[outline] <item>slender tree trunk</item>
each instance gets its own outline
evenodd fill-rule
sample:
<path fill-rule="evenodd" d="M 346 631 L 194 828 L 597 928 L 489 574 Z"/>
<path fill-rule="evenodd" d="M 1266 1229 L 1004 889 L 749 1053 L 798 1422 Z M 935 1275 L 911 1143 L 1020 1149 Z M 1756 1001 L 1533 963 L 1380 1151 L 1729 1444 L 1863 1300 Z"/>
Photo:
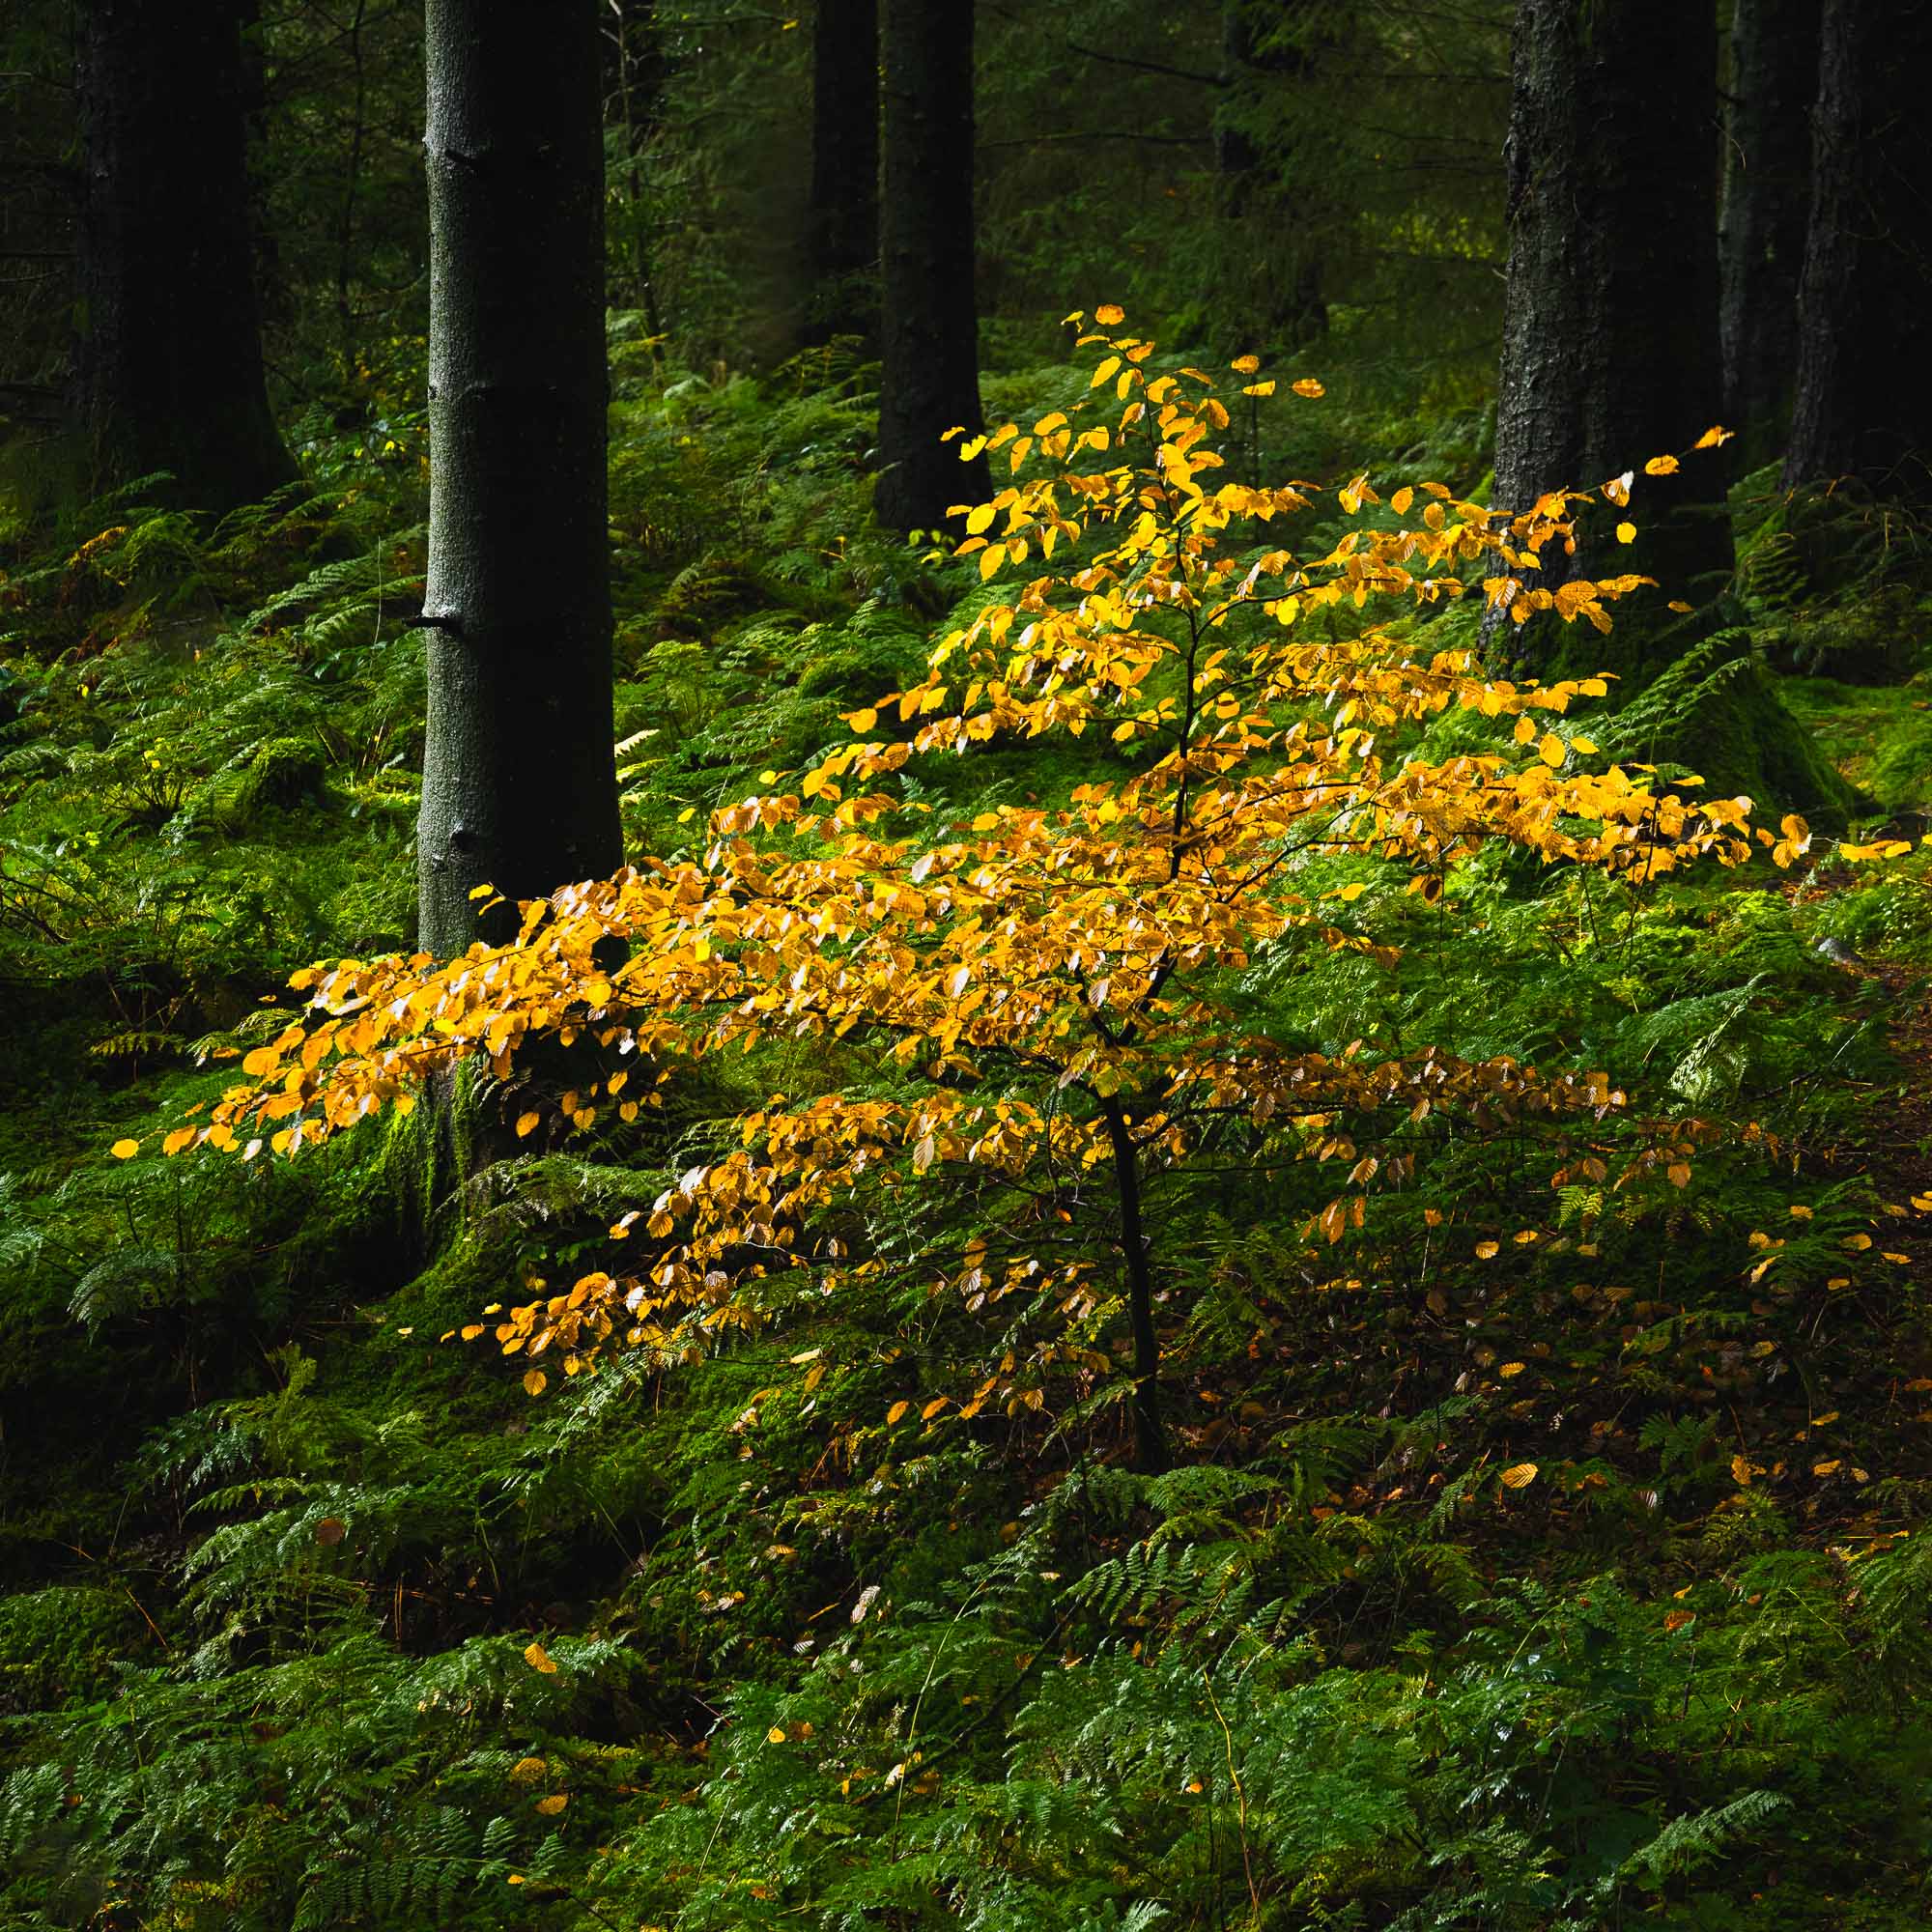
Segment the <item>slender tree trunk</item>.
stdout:
<path fill-rule="evenodd" d="M 488 883 L 512 899 L 547 896 L 562 884 L 613 871 L 621 860 L 611 727 L 611 622 L 608 557 L 602 164 L 596 14 L 591 0 L 429 0 L 427 164 L 431 208 L 430 527 L 425 619 L 429 628 L 429 718 L 419 835 L 420 943 L 440 955 L 461 952 L 479 932 L 473 889 Z"/>
<path fill-rule="evenodd" d="M 876 291 L 867 285 L 878 258 L 879 65 L 878 0 L 819 0 L 814 30 L 812 82 L 812 169 L 808 216 L 810 308 L 802 334 L 806 342 L 822 342 L 838 333 L 869 336 L 876 326 Z"/>
<path fill-rule="evenodd" d="M 656 125 L 660 98 L 666 75 L 666 61 L 652 0 L 610 0 L 611 19 L 605 29 L 614 110 L 606 114 L 622 131 L 624 161 L 622 187 L 630 230 L 628 253 L 634 303 L 642 313 L 647 332 L 654 338 L 664 334 L 665 326 L 653 280 L 641 161 Z"/>
<path fill-rule="evenodd" d="M 1724 364 L 1724 421 L 1741 434 L 1741 469 L 1756 469 L 1783 448 L 1794 393 L 1798 354 L 1797 298 L 1809 211 L 1811 149 L 1809 112 L 1817 88 L 1820 0 L 1737 0 L 1730 40 L 1731 73 L 1720 235 L 1721 281 L 1720 331 Z"/>
<path fill-rule="evenodd" d="M 1728 584 L 1734 558 L 1724 507 L 1725 464 L 1717 452 L 1687 460 L 1675 477 L 1642 477 L 1646 459 L 1684 449 L 1719 417 L 1721 400 L 1716 231 L 1716 26 L 1712 9 L 1674 0 L 1519 0 L 1513 49 L 1511 120 L 1507 143 L 1509 255 L 1497 421 L 1494 505 L 1520 512 L 1552 487 L 1589 487 L 1634 467 L 1640 473 L 1631 515 L 1642 533 L 1637 550 L 1621 548 L 1610 533 L 1621 513 L 1595 517 L 1568 567 L 1548 559 L 1546 582 L 1638 569 L 1662 586 L 1617 603 L 1617 633 L 1591 654 L 1636 682 L 1654 671 L 1662 608 L 1668 599 L 1708 601 Z"/>
<path fill-rule="evenodd" d="M 1322 230 L 1331 213 L 1315 167 L 1300 169 L 1293 207 L 1280 206 L 1279 160 L 1269 156 L 1253 131 L 1270 90 L 1293 86 L 1309 74 L 1313 65 L 1310 0 L 1223 0 L 1221 72 L 1226 87 L 1214 120 L 1214 156 L 1231 273 L 1237 286 L 1238 329 L 1259 344 L 1278 338 L 1293 349 L 1325 335 L 1329 319 L 1323 293 Z"/>
<path fill-rule="evenodd" d="M 1141 1195 L 1139 1155 L 1124 1110 L 1118 1100 L 1110 1098 L 1101 1102 L 1114 1162 L 1122 1226 L 1122 1241 L 1127 1285 L 1134 1371 L 1133 1409 L 1137 1468 L 1154 1474 L 1167 1467 L 1168 1460 L 1159 1393 L 1159 1344 L 1153 1317 L 1153 1294 L 1149 1234 L 1146 1228 Z"/>
<path fill-rule="evenodd" d="M 223 509 L 262 497 L 296 473 L 270 414 L 265 383 L 247 210 L 243 77 L 238 0 L 86 0 L 79 11 L 76 65 L 84 154 L 76 411 L 103 484 L 164 469 L 176 476 L 176 498 L 193 507 Z"/>
<path fill-rule="evenodd" d="M 1874 492 L 1926 501 L 1932 494 L 1932 140 L 1927 137 L 1923 87 L 1932 50 L 1932 11 L 1919 0 L 1824 0 L 1817 103 L 1813 115 L 1813 200 L 1801 289 L 1798 391 L 1784 472 L 1785 485 L 1853 475 Z"/>
<path fill-rule="evenodd" d="M 974 275 L 973 0 L 881 0 L 883 98 L 879 236 L 882 281 L 882 360 L 876 510 L 881 523 L 894 529 L 942 529 L 949 505 L 980 499 L 990 489 L 984 457 L 962 465 L 956 444 L 940 441 L 946 430 L 962 425 L 970 435 L 980 428 Z"/>
<path fill-rule="evenodd" d="M 350 150 L 345 166 L 337 222 L 336 304 L 345 366 L 353 368 L 358 327 L 352 297 L 354 279 L 355 220 L 366 131 L 367 81 L 361 39 L 367 0 L 355 0 L 346 37 L 353 76 Z"/>

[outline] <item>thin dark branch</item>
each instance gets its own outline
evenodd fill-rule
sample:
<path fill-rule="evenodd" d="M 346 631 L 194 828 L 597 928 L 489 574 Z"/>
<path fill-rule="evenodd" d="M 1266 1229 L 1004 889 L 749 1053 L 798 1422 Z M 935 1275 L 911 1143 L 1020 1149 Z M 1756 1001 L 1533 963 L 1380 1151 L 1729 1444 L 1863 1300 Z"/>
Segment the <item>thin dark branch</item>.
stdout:
<path fill-rule="evenodd" d="M 1231 84 L 1225 75 L 1189 70 L 1091 47 L 1063 37 L 1063 43 L 1069 51 L 1096 61 L 1217 88 L 1226 88 Z"/>
<path fill-rule="evenodd" d="M 1093 60 L 1217 88 L 1225 88 L 1231 84 L 1225 75 L 1202 71 L 1182 69 L 1168 64 L 1094 48 L 1062 36 L 1061 43 L 1067 50 Z M 1001 6 L 993 9 L 1005 17 L 1034 29 L 1037 24 L 1037 16 L 1023 14 L 1013 8 Z"/>
<path fill-rule="evenodd" d="M 1211 136 L 1164 135 L 1132 130 L 1069 130 L 977 143 L 978 152 L 1066 142 L 1122 141 L 1155 145 L 1208 147 L 1212 145 Z"/>

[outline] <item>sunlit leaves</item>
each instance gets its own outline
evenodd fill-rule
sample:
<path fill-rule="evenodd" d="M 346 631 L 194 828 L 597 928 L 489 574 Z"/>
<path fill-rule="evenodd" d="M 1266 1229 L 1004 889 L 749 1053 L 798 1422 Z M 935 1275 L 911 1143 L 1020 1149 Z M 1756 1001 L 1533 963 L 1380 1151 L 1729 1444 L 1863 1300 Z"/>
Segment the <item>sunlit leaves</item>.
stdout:
<path fill-rule="evenodd" d="M 1692 801 L 1637 767 L 1588 768 L 1597 747 L 1561 720 L 1604 679 L 1498 680 L 1466 646 L 1418 649 L 1381 620 L 1476 595 L 1521 622 L 1540 611 L 1602 632 L 1643 576 L 1539 581 L 1592 498 L 1557 491 L 1510 519 L 1428 481 L 1382 493 L 1366 473 L 1337 489 L 1234 481 L 1221 446 L 1231 416 L 1208 371 L 1158 366 L 1150 341 L 1106 333 L 1080 403 L 957 440 L 963 456 L 1004 449 L 1010 479 L 985 503 L 960 505 L 959 554 L 983 582 L 1013 576 L 935 644 L 924 676 L 844 714 L 852 737 L 705 816 L 685 858 L 656 858 L 525 906 L 516 937 L 441 962 L 422 953 L 318 965 L 295 977 L 307 1012 L 250 1048 L 242 1084 L 162 1147 L 293 1152 L 393 1107 L 464 1060 L 507 1083 L 534 1041 L 574 1042 L 591 1061 L 573 1091 L 523 1107 L 514 1133 L 568 1139 L 637 1122 L 681 1063 L 804 1042 L 814 1069 L 811 1098 L 769 1094 L 706 1153 L 611 1224 L 605 1260 L 460 1329 L 464 1341 L 490 1336 L 534 1396 L 627 1348 L 671 1366 L 783 1321 L 798 1300 L 898 1273 L 990 1322 L 1032 1308 L 1024 1346 L 992 1347 L 977 1381 L 872 1409 L 867 1429 L 943 1431 L 1047 1411 L 1054 1378 L 1095 1390 L 1114 1366 L 1093 1340 L 1117 1293 L 1115 1112 L 1149 1175 L 1182 1168 L 1231 1128 L 1331 1172 L 1302 1233 L 1314 1256 L 1359 1238 L 1374 1196 L 1407 1179 L 1425 1122 L 1593 1122 L 1625 1104 L 1608 1075 L 1413 1048 L 1388 1058 L 1247 1037 L 1225 996 L 1229 980 L 1272 956 L 1338 954 L 1392 965 L 1388 909 L 1444 903 L 1444 880 L 1488 844 L 1606 872 L 1634 891 L 1701 855 L 1738 864 L 1755 837 L 1787 865 L 1809 846 L 1802 820 L 1752 835 L 1747 800 Z M 1092 753 L 1076 783 L 962 810 L 916 780 L 924 760 L 1042 740 Z M 1011 1208 L 973 1245 L 885 1203 L 898 1190 L 989 1190 Z M 1660 1128 L 1613 1174 L 1594 1152 L 1593 1186 L 1683 1186 L 1690 1146 Z M 1431 753 L 1427 727 L 1452 710 L 1493 728 L 1473 750 Z M 835 1373 L 810 1350 L 775 1371 L 802 1403 L 820 1401 Z M 1294 547 L 1297 518 L 1345 514 L 1340 538 Z M 915 1228 L 895 1254 L 875 1238 L 885 1223 Z M 1620 507 L 1636 481 L 1630 472 L 1600 487 Z"/>

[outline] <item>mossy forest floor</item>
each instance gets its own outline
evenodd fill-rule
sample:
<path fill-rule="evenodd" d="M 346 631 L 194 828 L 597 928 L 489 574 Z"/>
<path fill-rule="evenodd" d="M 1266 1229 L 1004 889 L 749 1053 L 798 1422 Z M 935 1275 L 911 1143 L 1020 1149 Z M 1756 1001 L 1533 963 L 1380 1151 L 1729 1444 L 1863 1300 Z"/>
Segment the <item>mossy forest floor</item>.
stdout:
<path fill-rule="evenodd" d="M 1690 1184 L 1633 1199 L 1566 1187 L 1505 1140 L 1446 1149 L 1413 1205 L 1312 1268 L 1299 1182 L 1220 1172 L 1178 1198 L 1162 1226 L 1164 1378 L 1179 1460 L 1165 1476 L 1132 1474 L 1118 1403 L 958 1423 L 921 1410 L 953 1385 L 960 1316 L 831 1299 L 817 1321 L 663 1374 L 618 1365 L 531 1402 L 494 1352 L 437 1340 L 547 1270 L 597 1265 L 613 1214 L 647 1201 L 737 1107 L 812 1078 L 810 1042 L 673 1082 L 663 1115 L 610 1136 L 516 1152 L 437 1205 L 419 1115 L 285 1163 L 109 1158 L 216 1092 L 300 964 L 409 944 L 422 705 L 419 453 L 396 412 L 382 443 L 313 427 L 307 497 L 211 526 L 124 498 L 0 526 L 0 1919 L 23 1927 L 1919 1927 L 1932 1914 L 1932 876 L 1927 854 L 1854 867 L 1826 839 L 1794 871 L 1690 872 L 1610 905 L 1575 873 L 1481 861 L 1428 913 L 1390 907 L 1404 961 L 1264 960 L 1248 990 L 1278 1034 L 1325 1048 L 1393 1037 L 1614 1073 L 1634 1110 L 1710 1122 Z M 672 852 L 698 814 L 841 737 L 838 714 L 904 681 L 977 576 L 867 528 L 863 374 L 820 357 L 766 383 L 675 379 L 620 335 L 612 476 L 619 603 L 618 753 L 633 847 Z M 1803 519 L 1757 479 L 1737 493 L 1747 607 L 1776 689 L 1862 797 L 1860 823 L 1918 838 L 1932 823 L 1932 613 L 1893 532 Z M 1350 403 L 1342 384 L 1321 429 L 1256 458 L 1285 473 L 1477 481 L 1482 419 Z M 950 800 L 1051 797 L 1067 776 L 1022 746 L 930 778 Z M 1083 374 L 1054 367 L 991 383 L 993 410 L 1063 407 Z M 807 1398 L 774 1370 L 814 1349 L 828 1371 Z"/>

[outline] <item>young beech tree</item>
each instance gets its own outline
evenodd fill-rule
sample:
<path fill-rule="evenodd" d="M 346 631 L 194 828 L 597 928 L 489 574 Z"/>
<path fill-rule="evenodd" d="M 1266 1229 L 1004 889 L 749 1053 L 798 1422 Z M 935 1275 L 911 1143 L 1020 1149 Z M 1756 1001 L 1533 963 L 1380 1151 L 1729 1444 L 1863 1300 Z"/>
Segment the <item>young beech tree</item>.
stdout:
<path fill-rule="evenodd" d="M 492 1333 L 540 1392 L 545 1355 L 573 1375 L 625 1346 L 671 1362 L 853 1290 L 946 1294 L 980 1339 L 979 1371 L 952 1395 L 894 1406 L 887 1426 L 1045 1408 L 1054 1384 L 1129 1404 L 1138 1460 L 1162 1463 L 1161 1325 L 1175 1285 L 1169 1201 L 1206 1151 L 1263 1170 L 1317 1162 L 1304 1238 L 1317 1257 L 1362 1222 L 1372 1191 L 1404 1189 L 1450 1119 L 1464 1132 L 1542 1123 L 1555 1171 L 1602 1185 L 1684 1185 L 1694 1130 L 1682 1122 L 1613 1134 L 1604 1122 L 1623 1101 L 1605 1073 L 1460 1057 L 1445 1047 L 1304 1049 L 1261 1034 L 1242 1015 L 1239 977 L 1283 954 L 1389 951 L 1359 920 L 1369 879 L 1382 907 L 1439 896 L 1446 872 L 1496 843 L 1642 883 L 1698 854 L 1747 857 L 1747 798 L 1690 803 L 1594 755 L 1563 715 L 1602 682 L 1491 682 L 1466 648 L 1416 653 L 1374 618 L 1371 603 L 1410 611 L 1472 593 L 1607 628 L 1606 605 L 1646 582 L 1633 576 L 1523 590 L 1524 555 L 1564 546 L 1576 497 L 1551 492 L 1506 526 L 1436 484 L 1380 498 L 1364 476 L 1335 493 L 1347 534 L 1293 551 L 1286 527 L 1316 499 L 1311 486 L 1248 487 L 1219 480 L 1229 413 L 1206 372 L 1155 367 L 1111 305 L 1082 340 L 1099 354 L 1087 404 L 967 441 L 967 460 L 996 454 L 1005 487 L 967 514 L 962 553 L 1011 586 L 937 645 L 923 682 L 849 715 L 854 737 L 800 776 L 713 814 L 701 857 L 653 861 L 526 905 L 517 938 L 440 964 L 428 953 L 318 967 L 296 977 L 311 1010 L 243 1061 L 249 1080 L 164 1144 L 288 1153 L 410 1096 L 422 1078 L 470 1056 L 503 1076 L 536 1039 L 592 1040 L 607 1069 L 560 1104 L 569 1130 L 637 1113 L 680 1061 L 801 1037 L 817 1040 L 810 1098 L 772 1097 L 735 1122 L 718 1152 L 614 1225 L 609 1264 L 465 1335 Z M 898 774 L 1002 740 L 1053 741 L 1088 773 L 1054 802 L 951 812 L 904 787 Z M 1432 754 L 1423 727 L 1452 707 L 1496 724 L 1487 747 Z M 1773 842 L 1786 862 L 1808 838 L 1795 818 Z M 627 964 L 602 969 L 607 935 L 629 942 Z M 827 1373 L 813 1350 L 796 1362 L 808 1389 Z M 916 1217 L 897 1197 L 934 1190 Z M 1117 1341 L 1132 1373 L 1108 1377 Z M 559 1125 L 526 1113 L 520 1134 Z"/>

